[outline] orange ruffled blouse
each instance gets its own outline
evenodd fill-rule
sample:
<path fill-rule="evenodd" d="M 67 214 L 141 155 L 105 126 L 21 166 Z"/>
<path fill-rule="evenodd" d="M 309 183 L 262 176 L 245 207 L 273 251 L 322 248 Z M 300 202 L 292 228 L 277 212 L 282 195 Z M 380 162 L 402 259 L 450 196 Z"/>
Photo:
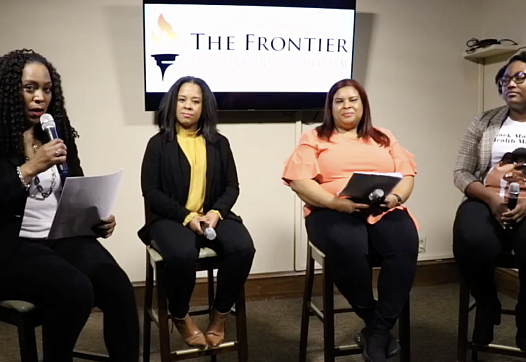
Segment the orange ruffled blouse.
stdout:
<path fill-rule="evenodd" d="M 402 147 L 390 131 L 381 128 L 377 128 L 390 138 L 390 147 L 384 147 L 378 144 L 372 139 L 353 139 L 335 132 L 328 141 L 319 138 L 316 130 L 311 130 L 302 134 L 297 147 L 286 161 L 282 178 L 289 187 L 292 180 L 312 179 L 318 182 L 323 189 L 335 195 L 344 188 L 354 172 L 399 172 L 404 176 L 415 176 L 417 172 L 413 155 Z M 368 224 L 373 224 L 377 222 L 387 213 L 395 209 L 408 210 L 405 206 L 401 205 L 378 215 L 370 215 L 367 219 Z M 309 205 L 304 205 L 304 217 L 308 216 L 313 210 Z M 410 214 L 416 225 L 416 219 Z"/>

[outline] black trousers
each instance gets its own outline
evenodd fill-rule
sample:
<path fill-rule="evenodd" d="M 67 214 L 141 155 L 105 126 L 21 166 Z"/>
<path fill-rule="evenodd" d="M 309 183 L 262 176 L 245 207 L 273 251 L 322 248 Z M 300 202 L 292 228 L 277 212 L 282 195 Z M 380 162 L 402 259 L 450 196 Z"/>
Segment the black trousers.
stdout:
<path fill-rule="evenodd" d="M 388 329 L 393 327 L 409 297 L 415 275 L 418 252 L 418 235 L 414 223 L 406 211 L 396 210 L 385 215 L 380 221 L 373 225 L 369 225 L 360 216 L 328 209 L 313 211 L 306 219 L 306 225 L 309 238 L 326 256 L 327 265 L 336 286 L 367 325 L 373 320 Z M 373 298 L 371 260 L 380 257 L 381 269 L 378 281 L 378 302 Z"/>
<path fill-rule="evenodd" d="M 107 250 L 94 237 L 76 237 L 67 239 L 36 241 L 19 238 L 19 247 L 9 262 L 0 267 L 0 298 L 25 300 L 43 308 L 43 342 L 45 362 L 69 362 L 73 360 L 72 354 L 76 341 L 94 306 L 100 307 L 104 314 L 104 340 L 112 361 L 125 362 L 137 362 L 139 354 L 139 324 L 133 288 L 127 276 Z"/>
<path fill-rule="evenodd" d="M 519 278 L 521 286 L 518 298 L 518 303 L 526 306 L 526 223 L 523 221 L 512 229 L 503 229 L 494 217 L 488 205 L 481 201 L 473 199 L 468 199 L 460 205 L 457 212 L 453 232 L 453 249 L 456 262 L 476 301 L 482 304 L 494 304 L 498 299 L 494 275 L 494 259 L 504 250 L 514 250 L 519 266 Z"/>
<path fill-rule="evenodd" d="M 196 265 L 201 247 L 208 247 L 215 250 L 223 259 L 217 273 L 217 288 L 214 306 L 220 313 L 226 313 L 231 309 L 249 274 L 254 256 L 255 251 L 252 239 L 244 225 L 238 221 L 227 219 L 220 221 L 216 227 L 217 239 L 209 241 L 176 221 L 162 218 L 151 226 L 150 233 L 165 262 L 166 267 L 167 291 L 170 313 L 177 318 L 184 318 L 189 309 L 189 304 L 196 280 Z"/>

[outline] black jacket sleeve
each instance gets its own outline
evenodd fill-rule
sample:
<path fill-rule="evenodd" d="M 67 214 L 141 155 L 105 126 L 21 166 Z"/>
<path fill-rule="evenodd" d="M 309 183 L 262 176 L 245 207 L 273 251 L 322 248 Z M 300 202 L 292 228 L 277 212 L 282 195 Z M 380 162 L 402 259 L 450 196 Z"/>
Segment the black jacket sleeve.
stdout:
<path fill-rule="evenodd" d="M 236 167 L 232 151 L 229 144 L 228 140 L 224 137 L 224 143 L 221 148 L 221 149 L 225 172 L 225 186 L 224 191 L 211 208 L 218 211 L 219 211 L 224 219 L 228 215 L 237 200 L 239 193 L 239 185 Z"/>
<path fill-rule="evenodd" d="M 28 194 L 25 189 L 17 173 L 16 167 L 22 165 L 24 159 L 19 159 L 16 157 L 11 158 L 4 158 L 0 159 L 0 191 L 0 210 L 4 210 L 9 205 L 24 204 L 23 200 L 27 198 Z M 67 160 L 70 176 L 84 176 L 83 171 L 80 165 L 80 161 L 78 157 L 78 151 L 75 143 L 73 139 L 67 144 L 68 155 Z"/>
<path fill-rule="evenodd" d="M 0 209 L 3 210 L 9 205 L 16 204 L 16 201 L 21 200 L 27 198 L 27 193 L 19 177 L 16 169 L 16 165 L 8 159 L 0 159 L 0 190 L 3 190 L 0 193 Z"/>
<path fill-rule="evenodd" d="M 162 160 L 162 154 L 161 142 L 163 142 L 162 137 L 154 136 L 148 143 L 143 159 L 141 173 L 141 185 L 143 197 L 145 198 L 146 206 L 150 212 L 162 217 L 171 219 L 182 223 L 190 211 L 174 199 L 169 196 L 163 189 L 161 166 Z"/>

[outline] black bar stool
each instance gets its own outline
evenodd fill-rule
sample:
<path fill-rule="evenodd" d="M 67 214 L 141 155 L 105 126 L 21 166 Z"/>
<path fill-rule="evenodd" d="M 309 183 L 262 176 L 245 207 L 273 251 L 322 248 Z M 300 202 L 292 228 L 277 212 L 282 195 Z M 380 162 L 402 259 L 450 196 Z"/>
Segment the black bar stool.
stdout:
<path fill-rule="evenodd" d="M 212 362 L 216 362 L 216 355 L 221 353 L 237 351 L 239 362 L 248 362 L 248 349 L 246 315 L 245 296 L 244 288 L 241 292 L 231 312 L 236 318 L 236 326 L 237 340 L 223 343 L 217 347 L 204 350 L 193 348 L 171 351 L 169 324 L 170 318 L 165 288 L 165 264 L 161 255 L 152 247 L 148 245 L 147 252 L 146 290 L 144 310 L 144 330 L 143 337 L 144 341 L 143 362 L 150 362 L 151 325 L 152 321 L 159 329 L 159 334 L 161 354 L 161 362 L 177 361 L 205 356 L 210 356 Z M 213 250 L 208 248 L 201 248 L 198 261 L 195 271 L 207 271 L 208 285 L 208 308 L 189 312 L 190 316 L 210 314 L 214 299 L 214 279 L 213 270 L 217 269 L 221 260 Z M 156 277 L 157 295 L 157 311 L 153 307 L 154 273 Z"/>
<path fill-rule="evenodd" d="M 361 354 L 362 350 L 357 344 L 335 346 L 334 331 L 334 314 L 354 312 L 352 308 L 334 309 L 334 288 L 332 279 L 327 271 L 325 260 L 325 254 L 318 249 L 309 241 L 307 256 L 307 263 L 305 285 L 303 301 L 301 326 L 300 349 L 299 362 L 306 362 L 309 321 L 310 316 L 316 316 L 323 323 L 324 337 L 324 362 L 334 362 L 336 357 Z M 408 301 L 402 312 L 399 321 L 399 330 L 401 350 L 400 357 L 400 362 L 410 362 L 410 303 Z M 319 263 L 322 267 L 322 287 L 323 311 L 312 302 L 312 293 L 314 281 L 315 269 L 315 261 Z"/>
<path fill-rule="evenodd" d="M 41 309 L 29 302 L 17 300 L 5 300 L 0 302 L 0 321 L 16 326 L 18 330 L 21 362 L 38 362 L 38 357 L 35 333 L 35 328 L 42 325 L 42 314 Z M 109 357 L 106 355 L 77 351 L 73 351 L 73 357 L 93 361 L 110 361 Z"/>
<path fill-rule="evenodd" d="M 488 346 L 478 347 L 468 340 L 469 318 L 469 313 L 476 308 L 476 303 L 470 304 L 470 292 L 469 288 L 463 279 L 461 279 L 460 286 L 459 309 L 458 334 L 457 347 L 457 362 L 466 362 L 468 350 L 472 350 L 472 360 L 476 361 L 478 358 L 478 352 L 490 353 L 499 355 L 503 355 L 526 358 L 526 353 L 516 347 L 494 344 L 489 344 Z M 498 256 L 495 261 L 495 268 L 518 268 L 516 256 L 510 251 Z M 502 312 L 503 315 L 515 315 L 515 311 L 503 309 Z"/>

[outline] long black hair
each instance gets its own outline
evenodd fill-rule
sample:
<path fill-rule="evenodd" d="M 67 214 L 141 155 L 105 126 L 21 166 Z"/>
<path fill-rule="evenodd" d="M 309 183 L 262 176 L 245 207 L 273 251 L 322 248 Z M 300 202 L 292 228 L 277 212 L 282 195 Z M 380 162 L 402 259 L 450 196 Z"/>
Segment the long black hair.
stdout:
<path fill-rule="evenodd" d="M 23 157 L 24 153 L 23 138 L 23 133 L 33 126 L 26 119 L 24 111 L 25 106 L 22 96 L 22 75 L 24 67 L 29 63 L 41 63 L 48 69 L 52 82 L 52 99 L 46 112 L 53 116 L 61 139 L 68 145 L 72 138 L 79 136 L 71 126 L 67 116 L 61 83 L 61 77 L 49 61 L 41 55 L 29 49 L 22 49 L 9 52 L 0 58 L 0 157 L 7 157 L 16 156 Z M 37 136 L 39 134 L 40 126 L 35 128 Z"/>
<path fill-rule="evenodd" d="M 214 95 L 205 81 L 197 77 L 185 76 L 176 81 L 162 99 L 160 103 L 158 117 L 158 124 L 161 132 L 165 134 L 169 140 L 173 140 L 175 136 L 176 114 L 176 107 L 179 91 L 183 84 L 190 83 L 198 85 L 201 89 L 203 95 L 202 104 L 202 111 L 198 123 L 198 134 L 203 135 L 206 141 L 213 142 L 217 136 L 217 123 L 218 119 L 217 112 L 217 103 Z"/>

